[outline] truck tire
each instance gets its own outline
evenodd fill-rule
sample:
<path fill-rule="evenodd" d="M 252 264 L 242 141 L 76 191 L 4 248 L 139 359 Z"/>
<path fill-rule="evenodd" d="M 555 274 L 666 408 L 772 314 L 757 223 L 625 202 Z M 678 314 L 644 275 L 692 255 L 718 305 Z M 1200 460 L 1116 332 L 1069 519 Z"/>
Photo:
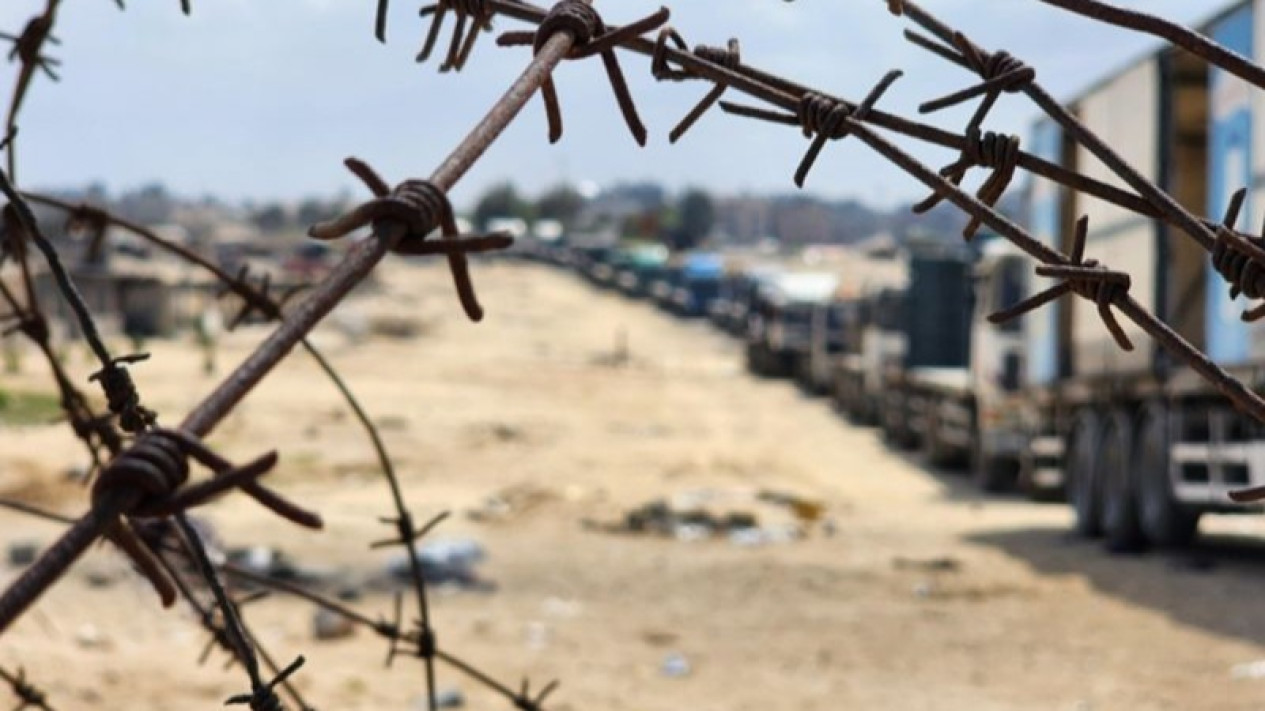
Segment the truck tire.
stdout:
<path fill-rule="evenodd" d="M 981 490 L 988 493 L 1003 493 L 1012 489 L 1015 485 L 1018 478 L 1017 463 L 1006 459 L 994 456 L 984 452 L 977 435 L 973 437 L 970 455 L 969 468 L 972 481 Z"/>
<path fill-rule="evenodd" d="M 1068 498 L 1074 513 L 1074 528 L 1079 534 L 1089 537 L 1096 537 L 1102 534 L 1101 501 L 1101 485 L 1097 463 L 1099 454 L 1102 429 L 1101 418 L 1091 410 L 1085 410 L 1078 415 L 1069 438 L 1067 448 L 1066 478 L 1068 485 Z"/>
<path fill-rule="evenodd" d="M 1102 494 L 1102 525 L 1105 546 L 1109 551 L 1117 553 L 1139 552 L 1146 546 L 1139 520 L 1138 489 L 1133 455 L 1135 450 L 1133 422 L 1124 411 L 1117 410 L 1110 413 L 1105 420 L 1100 443 L 1100 452 L 1097 458 Z"/>
<path fill-rule="evenodd" d="M 1144 411 L 1138 430 L 1136 452 L 1134 458 L 1135 480 L 1138 484 L 1138 513 L 1141 529 L 1147 541 L 1158 547 L 1179 547 L 1189 544 L 1197 534 L 1199 513 L 1185 508 L 1177 501 L 1173 493 L 1169 457 L 1169 426 L 1167 409 L 1160 405 L 1151 405 Z"/>
<path fill-rule="evenodd" d="M 910 425 L 910 410 L 908 394 L 903 392 L 888 390 L 878 405 L 882 431 L 885 439 L 889 445 L 898 450 L 907 451 L 914 449 L 919 443 L 917 438 Z"/>

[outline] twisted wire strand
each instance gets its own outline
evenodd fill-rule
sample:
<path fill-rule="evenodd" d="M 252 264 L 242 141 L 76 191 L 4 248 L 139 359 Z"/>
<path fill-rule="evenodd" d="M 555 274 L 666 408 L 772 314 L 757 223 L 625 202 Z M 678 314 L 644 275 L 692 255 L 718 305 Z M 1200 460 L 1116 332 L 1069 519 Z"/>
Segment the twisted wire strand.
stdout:
<path fill-rule="evenodd" d="M 681 81 L 697 77 L 693 72 L 672 69 L 668 64 L 666 54 L 667 41 L 672 41 L 679 49 L 684 50 L 686 46 L 682 38 L 671 28 L 664 28 L 659 34 L 652 60 L 652 74 L 659 80 Z M 709 91 L 669 132 L 669 141 L 674 144 L 696 124 L 698 120 L 718 102 L 729 87 L 726 83 L 717 81 Z M 741 53 L 740 44 L 737 38 L 731 38 L 725 47 L 699 45 L 694 48 L 692 53 L 700 59 L 730 70 L 737 70 L 741 65 Z"/>
<path fill-rule="evenodd" d="M 853 121 L 863 121 L 886 91 L 904 74 L 898 69 L 887 73 L 870 92 L 861 103 L 854 108 L 841 100 L 813 91 L 806 92 L 798 102 L 796 117 L 805 137 L 815 137 L 797 169 L 794 177 L 795 184 L 802 189 L 807 176 L 828 140 L 837 140 L 845 138 L 852 132 L 850 126 Z"/>
<path fill-rule="evenodd" d="M 53 711 L 45 692 L 36 686 L 26 678 L 25 670 L 19 666 L 15 672 L 11 673 L 0 667 L 0 678 L 9 685 L 14 695 L 18 698 L 19 704 L 13 711 L 22 711 L 26 709 L 38 709 L 42 711 Z"/>
<path fill-rule="evenodd" d="M 995 206 L 1012 182 L 1017 170 L 1021 152 L 1021 139 L 1016 135 L 1006 135 L 987 132 L 981 135 L 977 132 L 967 136 L 967 142 L 957 161 L 941 169 L 940 173 L 956 186 L 960 184 L 972 167 L 981 167 L 991 169 L 991 173 L 977 191 L 976 196 L 981 202 L 991 207 Z M 929 197 L 913 206 L 912 211 L 920 215 L 932 209 L 945 200 L 945 194 L 934 192 Z M 963 238 L 970 241 L 982 225 L 982 220 L 972 215 L 970 221 L 963 231 Z"/>
<path fill-rule="evenodd" d="M 614 29 L 609 29 L 596 10 L 583 0 L 559 0 L 540 21 L 534 32 L 507 32 L 498 37 L 497 43 L 502 46 L 532 45 L 534 52 L 539 53 L 549 39 L 559 33 L 566 33 L 573 38 L 573 46 L 565 58 L 574 60 L 599 55 L 623 118 L 638 145 L 644 146 L 647 139 L 647 132 L 641 120 L 614 50 L 615 46 L 662 27 L 671 16 L 666 7 L 633 23 Z M 541 95 L 545 106 L 550 142 L 555 143 L 562 138 L 563 126 L 561 111 L 555 84 L 551 73 L 541 84 Z"/>
<path fill-rule="evenodd" d="M 1059 283 L 1009 308 L 988 316 L 991 322 L 998 324 L 1013 320 L 1071 293 L 1094 303 L 1104 324 L 1119 347 L 1126 351 L 1132 351 L 1134 347 L 1110 307 L 1127 296 L 1132 282 L 1128 274 L 1108 269 L 1096 260 L 1084 260 L 1089 221 L 1087 217 L 1082 217 L 1077 222 L 1070 262 L 1066 264 L 1041 264 L 1035 270 L 1039 276 L 1061 279 Z"/>
<path fill-rule="evenodd" d="M 491 20 L 494 13 L 486 0 L 441 0 L 435 4 L 422 8 L 420 15 L 424 17 L 428 15 L 433 17 L 422 47 L 415 60 L 421 63 L 429 59 L 437 42 L 442 26 L 448 12 L 452 12 L 456 17 L 445 60 L 440 67 L 441 72 L 462 70 L 471 54 L 480 32 L 491 29 Z M 467 22 L 471 26 L 466 30 Z"/>
<path fill-rule="evenodd" d="M 468 239 L 462 239 L 456 224 L 453 209 L 445 191 L 429 180 L 409 179 L 392 189 L 369 165 L 355 158 L 347 158 L 344 164 L 375 194 L 374 198 L 329 221 L 312 225 L 308 235 L 320 240 L 338 239 L 366 226 L 380 224 L 384 221 L 397 221 L 407 226 L 407 233 L 393 249 L 397 254 L 406 255 L 444 254 L 447 258 L 461 306 L 472 322 L 482 320 L 483 312 L 469 270 L 467 253 L 505 248 L 513 242 L 505 232 Z M 438 242 L 428 242 L 427 238 L 438 227 L 443 238 Z"/>
<path fill-rule="evenodd" d="M 1235 299 L 1242 295 L 1252 299 L 1265 298 L 1265 236 L 1246 239 L 1234 230 L 1246 199 L 1247 189 L 1243 188 L 1235 192 L 1232 196 L 1221 224 L 1218 228 L 1211 256 L 1211 262 L 1214 268 L 1230 285 L 1230 298 Z M 1255 322 L 1265 317 L 1265 303 L 1243 312 L 1242 319 L 1246 322 Z"/>

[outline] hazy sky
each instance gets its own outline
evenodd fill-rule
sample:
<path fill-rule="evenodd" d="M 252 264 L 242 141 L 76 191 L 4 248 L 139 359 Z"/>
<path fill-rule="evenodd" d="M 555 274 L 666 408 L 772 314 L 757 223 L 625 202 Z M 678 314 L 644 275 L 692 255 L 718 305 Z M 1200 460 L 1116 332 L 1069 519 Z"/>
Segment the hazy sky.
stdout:
<path fill-rule="evenodd" d="M 413 62 L 424 28 L 415 2 L 394 1 L 387 46 L 372 39 L 373 0 L 195 0 L 193 17 L 182 16 L 177 0 L 129 0 L 123 13 L 109 0 L 63 2 L 53 55 L 64 61 L 60 85 L 39 78 L 23 112 L 19 174 L 27 187 L 77 185 L 97 180 L 119 190 L 159 179 L 183 194 L 213 193 L 229 198 L 288 198 L 349 188 L 364 194 L 340 165 L 347 154 L 366 158 L 393 182 L 408 176 L 426 176 L 512 80 L 529 56 L 526 48 L 500 49 L 485 35 L 464 73 L 439 75 L 435 65 Z M 655 83 L 646 57 L 621 52 L 621 60 L 651 138 L 643 150 L 626 133 L 598 60 L 564 64 L 557 77 L 567 130 L 560 144 L 548 145 L 542 106 L 537 98 L 453 194 L 460 206 L 489 184 L 510 178 L 531 195 L 558 181 L 660 180 L 673 189 L 692 184 L 720 191 L 790 192 L 792 173 L 807 143 L 796 130 L 710 113 L 678 144 L 670 147 L 665 134 L 708 88 L 702 83 Z M 888 14 L 883 0 L 674 0 L 672 23 L 690 43 L 721 44 L 731 35 L 741 38 L 744 61 L 856 100 L 889 68 L 903 68 L 907 75 L 888 93 L 881 108 L 914 115 L 918 103 L 973 82 L 965 72 L 914 48 L 900 37 L 906 22 Z M 1155 43 L 1152 39 L 1096 25 L 1032 0 L 925 0 L 925 7 L 969 32 L 986 47 L 1009 47 L 1035 67 L 1042 82 L 1058 96 L 1070 96 Z M 889 204 L 923 193 L 918 186 L 853 140 L 829 145 L 807 183 L 811 192 Z M 1123 0 L 1127 4 L 1186 22 L 1206 16 L 1224 3 L 1201 0 Z M 994 113 L 989 129 L 1024 134 L 1035 114 L 1025 101 L 1012 97 Z M 44 0 L 2 0 L 0 27 L 16 33 Z M 657 8 L 658 3 L 598 0 L 609 22 L 621 24 Z M 957 129 L 966 121 L 961 111 L 929 119 Z M 937 165 L 951 160 L 942 150 L 915 151 Z M 7 64 L 3 92 L 8 95 L 17 66 Z M 523 26 L 502 18 L 497 31 Z"/>

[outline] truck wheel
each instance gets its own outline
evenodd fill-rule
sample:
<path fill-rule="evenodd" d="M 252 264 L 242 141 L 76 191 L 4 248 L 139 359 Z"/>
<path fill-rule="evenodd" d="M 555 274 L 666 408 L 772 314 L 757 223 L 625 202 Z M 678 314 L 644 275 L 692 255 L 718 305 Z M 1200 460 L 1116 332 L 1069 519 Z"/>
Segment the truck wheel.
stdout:
<path fill-rule="evenodd" d="M 1096 537 L 1102 533 L 1101 506 L 1101 484 L 1098 474 L 1097 459 L 1100 453 L 1101 419 L 1095 412 L 1086 410 L 1078 416 L 1069 438 L 1067 449 L 1068 455 L 1067 466 L 1068 497 L 1075 514 L 1075 530 L 1083 536 Z"/>
<path fill-rule="evenodd" d="M 940 423 L 938 414 L 935 410 L 935 406 L 933 402 L 928 408 L 925 418 L 924 430 L 921 439 L 921 447 L 924 459 L 929 466 L 940 467 L 946 464 L 948 458 L 939 436 Z"/>
<path fill-rule="evenodd" d="M 1016 482 L 1018 473 L 1014 462 L 985 453 L 976 435 L 972 444 L 969 464 L 972 481 L 980 490 L 990 493 L 1002 493 L 1011 490 Z"/>
<path fill-rule="evenodd" d="M 764 364 L 761 355 L 759 345 L 748 343 L 746 349 L 746 364 L 748 372 L 757 376 L 763 376 Z"/>
<path fill-rule="evenodd" d="M 1097 464 L 1099 468 L 1102 497 L 1102 527 L 1107 549 L 1117 553 L 1142 551 L 1145 544 L 1139 520 L 1137 487 L 1133 460 L 1134 444 L 1132 421 L 1124 411 L 1114 411 L 1107 417 L 1103 428 Z"/>
<path fill-rule="evenodd" d="M 882 400 L 879 406 L 883 432 L 888 443 L 896 449 L 907 451 L 915 448 L 918 442 L 910 426 L 910 417 L 908 396 L 903 393 L 895 393 L 889 392 Z"/>
<path fill-rule="evenodd" d="M 1175 498 L 1172 487 L 1169 457 L 1169 428 L 1167 412 L 1161 405 L 1149 406 L 1144 414 L 1138 432 L 1136 452 L 1134 458 L 1135 480 L 1138 484 L 1139 503 L 1138 514 L 1142 532 L 1151 544 L 1162 547 L 1175 547 L 1187 545 L 1193 540 L 1197 532 L 1199 513 L 1184 508 Z"/>

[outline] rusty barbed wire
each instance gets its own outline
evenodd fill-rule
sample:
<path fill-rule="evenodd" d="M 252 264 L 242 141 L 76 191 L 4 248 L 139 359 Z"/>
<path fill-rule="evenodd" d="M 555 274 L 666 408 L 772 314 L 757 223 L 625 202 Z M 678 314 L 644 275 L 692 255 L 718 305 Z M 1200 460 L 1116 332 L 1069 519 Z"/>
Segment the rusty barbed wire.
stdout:
<path fill-rule="evenodd" d="M 388 642 L 387 665 L 405 648 L 413 648 L 421 643 L 417 630 L 411 631 L 402 624 L 402 598 L 398 593 L 394 598 L 394 610 L 392 618 L 372 617 L 339 600 L 323 595 L 302 585 L 255 571 L 250 568 L 227 561 L 216 563 L 216 568 L 229 578 L 273 592 L 306 601 L 359 627 L 371 631 Z M 547 692 L 534 697 L 497 680 L 472 664 L 435 643 L 433 653 L 435 659 L 463 673 L 506 699 L 516 708 L 528 711 L 542 711 Z M 197 616 L 200 623 L 211 635 L 202 657 L 218 646 L 236 657 L 237 653 L 223 626 L 211 611 L 200 603 L 178 572 L 173 572 L 172 577 Z M 74 518 L 57 514 L 23 502 L 0 497 L 0 507 L 59 524 L 70 525 L 76 523 Z M 193 553 L 186 548 L 167 545 L 155 549 L 159 559 L 172 570 L 163 555 L 174 555 L 189 561 Z M 302 709 L 310 708 L 293 689 L 291 694 Z M 560 684 L 554 680 L 542 687 L 553 692 Z M 267 663 L 268 656 L 255 640 L 256 649 Z M 248 596 L 234 603 L 239 606 L 256 598 Z M 268 662 L 275 675 L 281 671 L 275 664 Z"/>
<path fill-rule="evenodd" d="M 581 59 L 599 54 L 625 123 L 639 146 L 645 146 L 648 133 L 641 121 L 613 48 L 627 40 L 657 29 L 666 23 L 671 13 L 663 6 L 657 12 L 623 27 L 607 26 L 602 18 L 587 0 L 559 0 L 538 23 L 536 32 L 507 32 L 498 37 L 497 44 L 503 46 L 531 45 L 537 53 L 548 39 L 558 34 L 565 34 L 573 38 L 573 47 L 566 59 Z M 556 143 L 562 136 L 562 118 L 556 90 L 551 74 L 542 85 L 541 94 L 545 104 L 549 130 L 549 143 Z"/>
<path fill-rule="evenodd" d="M 138 434 L 156 422 L 156 413 L 141 404 L 139 393 L 127 366 L 147 359 L 149 354 L 134 354 L 120 357 L 112 356 L 100 334 L 90 310 L 74 283 L 52 244 L 44 234 L 30 206 L 13 185 L 8 175 L 0 170 L 0 191 L 8 200 L 8 207 L 15 219 L 5 226 L 20 228 L 21 236 L 10 234 L 10 240 L 30 239 L 45 258 L 59 291 L 75 315 L 79 328 L 101 366 L 89 379 L 99 382 L 105 394 L 110 411 L 118 417 L 120 427 L 126 432 Z"/>
<path fill-rule="evenodd" d="M 17 698 L 19 703 L 12 711 L 22 711 L 26 709 L 37 709 L 41 711 L 54 711 L 47 699 L 47 694 L 27 680 L 24 669 L 20 667 L 14 672 L 10 672 L 0 667 L 0 679 L 6 683 Z"/>
<path fill-rule="evenodd" d="M 1045 3 L 1101 22 L 1159 37 L 1250 83 L 1259 89 L 1265 89 L 1265 69 L 1251 60 L 1187 28 L 1154 15 L 1120 7 L 1098 0 L 1039 0 Z"/>
<path fill-rule="evenodd" d="M 1128 296 L 1129 276 L 1083 257 L 1088 221 L 1081 219 L 1070 257 L 1047 247 L 993 208 L 1020 168 L 1180 227 L 1213 254 L 1214 267 L 1240 292 L 1256 299 L 1265 292 L 1265 246 L 1233 229 L 1238 208 L 1218 223 L 1191 214 L 1135 171 L 1041 89 L 1033 70 L 1006 52 L 988 52 L 907 0 L 885 0 L 891 13 L 908 17 L 937 38 L 908 33 L 909 40 L 980 75 L 980 83 L 921 106 L 925 113 L 982 97 L 964 133 L 957 134 L 876 110 L 875 104 L 900 74 L 893 70 L 859 103 L 848 102 L 743 64 L 736 39 L 724 50 L 697 46 L 691 53 L 675 30 L 664 29 L 657 42 L 641 36 L 666 24 L 666 9 L 623 27 L 608 26 L 586 1 L 563 0 L 548 10 L 505 0 L 443 0 L 421 10 L 432 19 L 419 60 L 431 56 L 447 11 L 457 18 L 441 71 L 460 70 L 496 13 L 537 24 L 535 32 L 506 32 L 497 40 L 501 46 L 532 45 L 534 58 L 503 98 L 428 180 L 406 180 L 393 190 L 365 164 L 353 159 L 347 164 L 373 191 L 374 198 L 332 222 L 312 227 L 314 238 L 336 239 L 370 226 L 374 236 L 352 246 L 343 261 L 284 319 L 266 276 L 253 286 L 247 271 L 223 282 L 247 301 L 236 321 L 256 312 L 279 323 L 270 336 L 174 430 L 155 429 L 155 416 L 143 407 L 126 366 L 143 356 L 112 357 L 104 348 L 86 310 L 21 195 L 0 171 L 0 188 L 9 199 L 16 234 L 6 234 L 25 271 L 24 238 L 41 249 L 103 367 L 98 373 L 112 411 L 135 441 L 112 452 L 93 488 L 93 507 L 0 598 L 0 631 L 56 579 L 91 542 L 104 536 L 121 546 L 167 601 L 179 591 L 157 553 L 137 538 L 128 521 L 153 517 L 173 520 L 188 546 L 186 553 L 215 597 L 221 621 L 201 615 L 216 644 L 230 648 L 248 672 L 251 690 L 228 701 L 270 711 L 283 707 L 276 691 L 303 663 L 303 656 L 265 678 L 236 605 L 219 579 L 231 570 L 213 564 L 185 515 L 186 510 L 237 487 L 282 515 L 307 525 L 320 520 L 257 484 L 276 461 L 267 455 L 237 469 L 199 442 L 297 344 L 306 344 L 305 334 L 390 252 L 447 256 L 464 310 L 475 321 L 482 315 L 466 265 L 467 254 L 508 246 L 504 235 L 458 236 L 447 192 L 539 89 L 545 102 L 552 142 L 561 137 L 563 122 L 551 74 L 561 60 L 601 56 L 626 124 L 640 145 L 646 136 L 614 52 L 616 46 L 652 56 L 652 73 L 661 80 L 705 79 L 714 86 L 669 134 L 675 141 L 717 102 L 727 112 L 798 126 L 811 141 L 793 177 L 801 186 L 827 142 L 853 136 L 934 191 L 920 208 L 948 200 L 971 216 L 967 237 L 985 224 L 1041 262 L 1038 274 L 1062 280 L 1052 288 L 994 317 L 1000 319 L 1031 310 L 1069 293 L 1093 302 L 1120 347 L 1132 347 L 1114 314 L 1124 315 L 1255 416 L 1265 420 L 1265 402 Z M 556 687 L 555 681 L 534 695 L 525 680 L 517 692 L 443 652 L 435 641 L 415 542 L 443 518 L 416 528 L 380 437 L 372 433 L 393 496 L 395 537 L 381 543 L 407 548 L 420 617 L 410 631 L 402 628 L 402 600 L 397 596 L 395 621 L 373 620 L 342 605 L 327 607 L 389 639 L 388 661 L 402 648 L 424 661 L 430 708 L 436 708 L 433 661 L 445 661 L 500 692 L 519 709 L 537 709 Z M 983 131 L 982 123 L 1003 92 L 1024 92 L 1132 187 L 1136 195 L 1024 153 L 1017 138 Z M 873 130 L 876 126 L 960 151 L 959 159 L 936 172 Z M 48 328 L 36 306 L 22 303 L 5 288 L 11 327 L 35 337 Z M 49 0 L 46 28 L 26 40 L 36 51 L 14 49 L 24 75 L 49 66 L 39 50 L 50 37 L 57 0 Z M 729 87 L 779 108 L 777 112 L 719 101 Z M 98 212 L 70 213 L 96 240 L 108 220 Z M 993 171 L 974 196 L 960 188 L 967 171 L 976 166 Z M 208 466 L 215 476 L 199 485 L 185 486 L 190 457 Z M 379 0 L 376 35 L 385 39 L 387 0 Z M 8 121 L 11 129 L 30 77 L 17 90 Z M 444 240 L 426 240 L 437 226 Z M 320 596 L 290 591 L 313 602 Z"/>
<path fill-rule="evenodd" d="M 1265 401 L 1127 295 L 1117 275 L 1102 276 L 1111 270 L 1096 264 L 1089 268 L 1046 246 L 976 197 L 965 193 L 953 181 L 925 166 L 849 113 L 859 106 L 800 86 L 748 66 L 736 71 L 689 54 L 650 44 L 635 48 L 653 56 L 656 51 L 667 53 L 670 59 L 698 74 L 723 77 L 742 92 L 793 112 L 789 115 L 720 101 L 726 112 L 803 127 L 801 107 L 815 96 L 821 110 L 836 109 L 839 122 L 874 150 L 972 217 L 972 226 L 987 225 L 1044 264 L 1048 274 L 1051 270 L 1068 279 L 1069 292 L 1092 298 L 1115 338 L 1118 327 L 1107 306 L 1116 308 L 1238 406 L 1265 422 Z M 987 97 L 1001 85 L 1029 93 L 1041 108 L 1052 102 L 1010 55 L 989 54 L 927 13 L 910 0 L 903 1 L 898 9 L 939 37 L 963 47 L 973 60 L 940 48 L 957 62 L 968 67 L 996 68 L 997 76 L 984 76 L 984 107 L 991 103 Z M 1055 104 L 1052 113 L 1075 125 L 1110 156 L 1103 161 L 1130 184 L 1141 181 L 1144 201 L 1170 221 L 1202 237 L 1224 227 L 1205 219 L 1193 217 L 1159 189 L 1144 179 L 1063 108 Z M 990 197 L 995 191 L 990 189 L 983 197 Z M 802 175 L 803 160 L 796 176 Z M 964 135 L 962 145 L 972 137 Z M 978 109 L 976 117 L 987 113 Z"/>
<path fill-rule="evenodd" d="M 256 351 L 259 360 L 267 361 L 264 371 L 274 365 L 382 256 L 409 235 L 409 224 L 386 216 L 374 225 L 379 238 L 352 248 L 350 255 L 322 286 L 330 287 L 323 294 L 320 286 L 297 310 L 296 319 L 283 321 L 272 338 Z M 440 168 L 429 184 L 440 195 L 468 169 L 547 77 L 550 71 L 571 49 L 572 39 L 564 33 L 543 43 L 527 69 L 502 100 Z M 96 537 L 93 529 L 105 529 L 109 514 L 99 501 L 39 562 L 50 562 L 42 567 L 37 563 L 0 597 L 0 610 L 44 589 L 61 574 L 54 568 L 69 564 L 75 553 Z M 182 429 L 204 435 L 264 374 L 249 372 L 259 365 L 248 358 L 245 364 L 199 408 L 187 416 Z M 270 682 L 251 672 L 251 693 L 230 699 L 257 708 L 280 708 L 280 703 L 271 689 L 298 667 L 291 665 Z M 420 253 L 443 253 L 455 263 L 468 251 L 504 247 L 504 239 L 482 239 L 467 249 L 448 245 L 440 249 L 421 248 Z M 217 593 L 217 601 L 227 621 L 233 616 L 232 602 Z M 538 706 L 542 696 L 531 699 L 524 688 L 520 705 Z M 214 572 L 203 571 L 209 585 L 218 586 Z M 436 221 L 451 222 L 450 207 L 448 216 L 439 215 Z M 400 516 L 400 530 L 407 529 L 407 518 Z M 175 513 L 178 524 L 183 522 L 183 513 Z M 451 237 L 454 231 L 444 226 L 445 235 Z M 417 183 L 405 183 L 407 189 L 415 188 Z M 412 536 L 406 544 L 411 546 L 416 537 Z M 315 302 L 317 307 L 304 310 Z M 423 238 L 428 229 L 417 235 Z"/>

